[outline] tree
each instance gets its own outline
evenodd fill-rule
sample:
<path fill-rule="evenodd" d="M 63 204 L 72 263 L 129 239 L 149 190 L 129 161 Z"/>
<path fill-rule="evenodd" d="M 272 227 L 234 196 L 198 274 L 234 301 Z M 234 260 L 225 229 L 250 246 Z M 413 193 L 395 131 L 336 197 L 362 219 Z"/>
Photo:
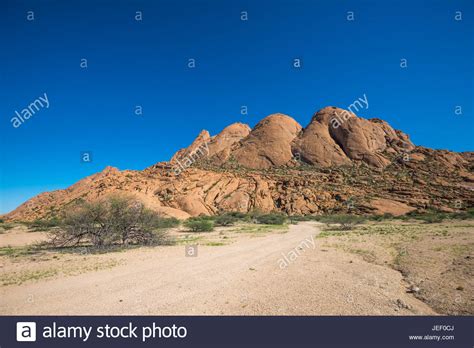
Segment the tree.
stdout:
<path fill-rule="evenodd" d="M 51 233 L 50 243 L 55 246 L 73 246 L 85 243 L 90 243 L 95 246 L 100 247 L 116 244 L 128 245 L 129 244 L 143 244 L 162 243 L 164 240 L 164 233 L 156 233 L 155 230 L 160 218 L 156 213 L 146 208 L 140 203 L 127 196 L 110 196 L 106 199 L 90 203 L 83 203 L 66 211 L 60 229 Z"/>

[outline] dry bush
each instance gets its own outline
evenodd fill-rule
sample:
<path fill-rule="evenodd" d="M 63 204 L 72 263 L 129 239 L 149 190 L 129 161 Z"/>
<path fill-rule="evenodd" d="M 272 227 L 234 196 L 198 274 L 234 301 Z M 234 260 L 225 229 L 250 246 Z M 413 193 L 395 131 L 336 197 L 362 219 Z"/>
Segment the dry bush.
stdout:
<path fill-rule="evenodd" d="M 162 244 L 165 239 L 165 233 L 155 231 L 160 219 L 158 214 L 146 208 L 140 203 L 133 200 L 132 198 L 124 196 L 112 196 L 103 200 L 90 203 L 82 203 L 66 211 L 62 220 L 60 229 L 51 233 L 50 244 L 54 246 L 75 246 L 89 243 L 97 247 L 103 247 L 118 244 L 126 245 L 133 244 L 145 245 L 154 244 Z"/>

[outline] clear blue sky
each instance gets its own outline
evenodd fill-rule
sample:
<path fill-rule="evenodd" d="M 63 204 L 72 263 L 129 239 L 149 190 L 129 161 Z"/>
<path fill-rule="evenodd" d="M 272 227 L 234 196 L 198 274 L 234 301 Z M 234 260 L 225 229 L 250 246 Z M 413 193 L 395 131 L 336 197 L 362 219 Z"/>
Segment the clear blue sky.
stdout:
<path fill-rule="evenodd" d="M 365 92 L 370 107 L 359 114 L 365 117 L 379 117 L 409 134 L 416 144 L 434 148 L 461 151 L 473 150 L 473 94 L 474 1 L 309 1 L 230 1 L 150 1 L 20 1 L 3 0 L 0 4 L 0 123 L 1 151 L 0 212 L 7 212 L 39 192 L 67 187 L 83 177 L 102 170 L 107 165 L 125 169 L 141 169 L 168 158 L 177 150 L 189 144 L 202 128 L 214 134 L 232 122 L 245 122 L 252 126 L 268 114 L 281 112 L 292 116 L 304 126 L 318 109 L 330 105 L 346 107 Z M 42 109 L 18 128 L 12 128 L 11 117 L 46 92 L 51 106 Z M 92 163 L 80 163 L 81 151 L 93 151 Z M 302 58 L 302 69 L 293 69 L 293 58 Z M 189 57 L 196 60 L 196 69 L 186 68 Z M 143 106 L 143 116 L 134 115 L 135 105 Z M 138 10 L 143 12 L 143 21 L 137 22 L 133 18 Z M 347 11 L 354 11 L 355 21 L 346 21 Z M 28 10 L 34 11 L 35 21 L 26 21 Z M 81 58 L 87 58 L 88 69 L 80 69 Z M 240 115 L 241 105 L 248 106 L 249 115 Z M 248 11 L 248 21 L 240 21 L 241 11 Z M 457 10 L 462 12 L 462 21 L 453 20 Z M 408 68 L 400 68 L 400 59 L 407 59 Z M 458 105 L 462 107 L 462 116 L 453 112 Z"/>

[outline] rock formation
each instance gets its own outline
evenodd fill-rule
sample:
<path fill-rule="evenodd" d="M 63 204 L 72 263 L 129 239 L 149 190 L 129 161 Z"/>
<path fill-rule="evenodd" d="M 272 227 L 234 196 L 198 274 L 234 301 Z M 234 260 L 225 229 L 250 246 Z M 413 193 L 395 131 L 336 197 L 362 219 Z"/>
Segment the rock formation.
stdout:
<path fill-rule="evenodd" d="M 326 107 L 315 114 L 307 127 L 303 128 L 291 117 L 281 114 L 273 114 L 260 121 L 253 129 L 242 123 L 232 124 L 213 137 L 204 129 L 188 148 L 179 150 L 169 162 L 161 162 L 142 171 L 124 170 L 108 167 L 103 171 L 83 179 L 69 188 L 41 194 L 31 199 L 3 217 L 8 220 L 31 220 L 56 216 L 66 208 L 82 201 L 91 201 L 113 193 L 124 193 L 133 195 L 147 206 L 167 216 L 182 218 L 203 214 L 216 214 L 223 211 L 249 211 L 258 209 L 264 212 L 279 211 L 292 215 L 332 213 L 380 214 L 387 213 L 398 215 L 417 209 L 461 210 L 472 206 L 474 201 L 474 156 L 473 152 L 458 153 L 415 146 L 403 132 L 396 130 L 380 119 L 365 119 L 336 107 Z M 193 157 L 192 166 L 178 173 L 172 171 L 173 165 L 187 157 Z M 193 156 L 198 151 L 201 156 Z"/>

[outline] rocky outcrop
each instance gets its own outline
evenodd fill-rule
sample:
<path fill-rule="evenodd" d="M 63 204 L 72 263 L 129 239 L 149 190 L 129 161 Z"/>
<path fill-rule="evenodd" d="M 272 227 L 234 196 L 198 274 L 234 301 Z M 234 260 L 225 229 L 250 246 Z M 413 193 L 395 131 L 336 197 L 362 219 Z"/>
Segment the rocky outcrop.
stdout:
<path fill-rule="evenodd" d="M 231 149 L 233 145 L 237 143 L 249 135 L 252 129 L 247 125 L 242 123 L 235 123 L 225 128 L 217 135 L 212 139 L 209 145 L 209 149 L 210 151 L 209 156 L 213 156 L 220 153 Z"/>
<path fill-rule="evenodd" d="M 384 152 L 399 154 L 410 151 L 414 148 L 407 135 L 390 127 L 386 122 L 378 119 L 367 120 L 358 117 L 354 114 L 342 109 L 331 107 L 327 107 L 315 114 L 311 122 L 294 142 L 294 152 L 300 153 L 303 159 L 309 163 L 327 166 L 349 164 L 353 162 L 364 162 L 375 167 L 385 167 L 391 162 Z"/>
<path fill-rule="evenodd" d="M 269 115 L 251 130 L 246 124 L 234 123 L 215 136 L 203 130 L 190 146 L 177 152 L 169 162 L 161 162 L 142 171 L 120 170 L 109 166 L 99 173 L 87 177 L 66 189 L 43 193 L 29 200 L 2 218 L 9 220 L 31 220 L 56 216 L 69 207 L 83 201 L 92 201 L 111 194 L 123 193 L 131 195 L 148 207 L 166 216 L 185 218 L 202 214 L 209 215 L 225 211 L 239 211 L 246 212 L 256 209 L 264 212 L 279 211 L 292 215 L 335 213 L 379 214 L 388 213 L 399 215 L 417 209 L 438 209 L 448 211 L 464 209 L 474 205 L 474 156 L 473 152 L 457 153 L 414 146 L 406 134 L 396 130 L 380 119 L 365 120 L 338 108 L 328 107 L 316 113 L 307 127 L 303 129 L 294 119 L 282 114 Z M 191 165 L 177 172 L 172 168 L 186 157 L 192 157 Z"/>
<path fill-rule="evenodd" d="M 330 118 L 335 110 L 331 108 L 325 108 L 314 115 L 310 123 L 293 142 L 293 152 L 298 155 L 301 159 L 303 161 L 310 164 L 317 164 L 325 167 L 330 166 L 347 164 L 351 163 L 350 159 L 346 154 L 342 148 L 331 135 L 329 124 L 330 124 Z"/>
<path fill-rule="evenodd" d="M 237 147 L 232 150 L 231 157 L 241 165 L 250 168 L 259 169 L 263 169 L 287 164 L 293 157 L 291 147 L 291 143 L 301 130 L 301 126 L 292 118 L 283 114 L 274 114 L 265 118 L 257 124 L 250 134 L 239 143 Z"/>
<path fill-rule="evenodd" d="M 202 130 L 193 142 L 187 148 L 181 149 L 174 154 L 169 162 L 174 163 L 180 161 L 194 153 L 203 151 L 208 152 L 208 148 L 209 144 L 212 139 L 208 131 L 206 130 Z"/>
<path fill-rule="evenodd" d="M 348 111 L 333 107 L 326 107 L 315 114 L 307 127 L 303 129 L 295 120 L 285 114 L 274 114 L 267 117 L 257 124 L 252 131 L 247 125 L 236 123 L 226 128 L 216 136 L 212 137 L 204 130 L 187 149 L 181 150 L 173 157 L 172 161 L 186 156 L 205 146 L 209 154 L 204 158 L 216 165 L 222 165 L 228 162 L 234 162 L 244 167 L 256 169 L 264 169 L 281 166 L 293 166 L 299 162 L 327 167 L 357 163 L 365 163 L 373 167 L 382 168 L 389 164 L 393 156 L 399 156 L 407 153 L 415 148 L 406 134 L 393 128 L 383 120 L 361 118 Z"/>

